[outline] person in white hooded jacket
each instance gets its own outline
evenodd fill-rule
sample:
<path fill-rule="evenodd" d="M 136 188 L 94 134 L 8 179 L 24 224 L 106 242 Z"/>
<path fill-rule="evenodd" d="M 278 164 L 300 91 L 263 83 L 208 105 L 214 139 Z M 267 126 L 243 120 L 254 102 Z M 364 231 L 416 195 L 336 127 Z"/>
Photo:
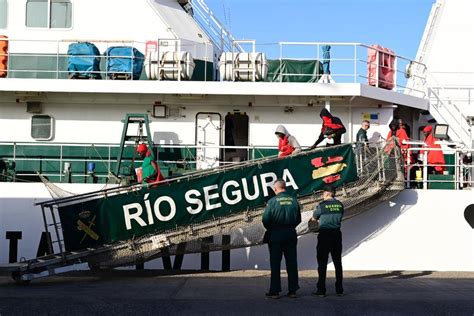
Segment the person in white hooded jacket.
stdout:
<path fill-rule="evenodd" d="M 300 145 L 294 136 L 290 135 L 286 129 L 283 125 L 278 125 L 276 129 L 275 134 L 278 138 L 279 140 L 278 148 L 279 152 L 278 156 L 280 157 L 284 157 L 289 156 L 289 155 L 298 153 L 302 150 Z"/>

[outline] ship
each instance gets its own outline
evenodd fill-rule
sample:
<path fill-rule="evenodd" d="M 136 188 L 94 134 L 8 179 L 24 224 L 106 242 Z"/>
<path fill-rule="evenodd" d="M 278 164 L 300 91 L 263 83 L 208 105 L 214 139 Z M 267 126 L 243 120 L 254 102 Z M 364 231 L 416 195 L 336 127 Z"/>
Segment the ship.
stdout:
<path fill-rule="evenodd" d="M 472 174 L 473 130 L 474 115 L 471 98 L 474 64 L 467 54 L 471 44 L 465 40 L 473 26 L 465 7 L 474 8 L 469 1 L 438 0 L 434 3 L 416 56 L 412 59 L 396 54 L 396 48 L 375 44 L 324 42 L 282 42 L 262 48 L 255 40 L 236 40 L 202 0 L 142 0 L 133 2 L 104 0 L 96 3 L 67 0 L 61 2 L 47 1 L 0 1 L 0 108 L 0 179 L 0 264 L 31 263 L 32 257 L 55 261 L 54 269 L 64 265 L 66 231 L 74 228 L 91 241 L 95 239 L 90 209 L 81 209 L 71 226 L 66 230 L 63 216 L 57 223 L 53 209 L 110 195 L 132 194 L 140 189 L 123 176 L 138 163 L 135 152 L 138 142 L 148 143 L 170 183 L 224 174 L 235 169 L 278 163 L 275 128 L 282 123 L 305 149 L 313 144 L 321 128 L 320 111 L 324 108 L 343 120 L 347 128 L 342 142 L 352 144 L 363 120 L 371 122 L 368 158 L 359 159 L 357 143 L 353 145 L 354 167 L 363 180 L 364 166 L 374 164 L 369 178 L 375 182 L 356 183 L 361 197 L 372 185 L 384 183 L 364 204 L 352 203 L 363 210 L 344 222 L 344 268 L 351 270 L 474 270 L 474 249 L 471 227 L 465 222 L 463 214 L 474 201 Z M 156 246 L 150 251 L 136 252 L 139 235 L 126 237 L 128 244 L 113 244 L 113 254 L 91 243 L 96 259 L 90 267 L 129 265 L 139 268 L 192 269 L 268 269 L 267 251 L 258 237 L 251 241 L 242 233 L 239 242 L 232 248 L 232 233 L 243 228 L 230 225 L 224 234 L 222 218 L 214 218 L 214 222 L 204 222 L 207 234 L 200 236 L 188 225 L 174 228 L 175 240 L 156 234 L 145 242 Z M 446 159 L 446 173 L 429 176 L 427 161 L 408 160 L 405 167 L 395 168 L 397 162 L 387 165 L 383 158 L 385 136 L 393 119 L 402 119 L 410 128 L 410 150 L 414 157 L 424 147 L 422 129 L 427 125 L 434 126 Z M 315 268 L 315 234 L 300 236 L 298 252 L 300 268 Z M 84 249 L 68 247 L 68 263 L 80 263 Z M 238 221 L 258 220 L 258 210 L 247 209 Z M 294 46 L 310 49 L 315 56 L 302 58 L 293 52 Z M 317 158 L 323 150 L 307 151 L 290 159 Z M 340 193 L 349 202 L 356 194 L 341 186 Z M 396 171 L 391 178 L 381 171 L 386 168 Z M 400 183 L 400 171 L 405 177 L 395 191 L 391 185 Z M 306 211 L 311 209 L 318 197 L 314 196 Z M 110 16 L 104 28 L 103 12 Z M 90 63 L 89 69 L 79 68 L 83 62 Z M 138 192 L 143 202 L 149 196 Z M 134 67 L 116 68 L 128 63 Z M 125 248 L 128 255 L 119 255 Z"/>

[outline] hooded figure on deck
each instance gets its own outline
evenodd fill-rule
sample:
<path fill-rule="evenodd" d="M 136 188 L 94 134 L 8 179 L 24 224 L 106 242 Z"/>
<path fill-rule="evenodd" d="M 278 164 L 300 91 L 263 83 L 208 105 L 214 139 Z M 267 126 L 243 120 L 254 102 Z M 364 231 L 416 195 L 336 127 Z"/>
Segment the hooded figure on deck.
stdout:
<path fill-rule="evenodd" d="M 401 128 L 398 120 L 393 119 L 389 125 L 390 130 L 387 136 L 387 143 L 395 137 L 397 141 L 397 144 L 400 148 L 404 159 L 405 169 L 405 176 L 407 171 L 409 152 L 410 145 L 405 142 L 409 142 L 409 138 L 404 128 Z M 393 147 L 389 144 L 386 148 L 386 151 L 390 152 Z M 410 159 L 410 163 L 413 162 L 413 159 Z M 411 155 L 410 153 L 410 158 L 412 158 Z"/>
<path fill-rule="evenodd" d="M 445 169 L 445 161 L 443 153 L 439 144 L 434 144 L 437 140 L 433 135 L 433 127 L 429 125 L 422 130 L 425 136 L 424 142 L 426 148 L 435 149 L 440 149 L 438 150 L 430 150 L 426 151 L 424 150 L 420 150 L 421 159 L 423 155 L 427 155 L 428 171 L 429 174 L 437 173 L 442 174 Z"/>
<path fill-rule="evenodd" d="M 320 117 L 322 118 L 323 122 L 321 132 L 318 138 L 314 144 L 308 149 L 313 149 L 322 142 L 324 138 L 328 138 L 327 146 L 339 145 L 341 142 L 342 135 L 347 131 L 342 122 L 339 118 L 332 115 L 327 109 L 323 108 L 320 113 Z"/>
<path fill-rule="evenodd" d="M 278 138 L 279 140 L 278 148 L 279 152 L 278 156 L 281 157 L 285 157 L 289 155 L 298 153 L 302 150 L 301 149 L 300 145 L 294 136 L 290 135 L 286 129 L 283 125 L 278 125 L 276 129 L 275 134 Z"/>
<path fill-rule="evenodd" d="M 400 127 L 398 120 L 392 120 L 390 124 L 389 125 L 390 130 L 387 137 L 387 141 L 391 139 L 394 135 L 398 140 L 400 146 L 402 150 L 406 150 L 410 147 L 408 144 L 404 144 L 404 141 L 407 142 L 409 141 L 409 138 L 404 128 Z"/>

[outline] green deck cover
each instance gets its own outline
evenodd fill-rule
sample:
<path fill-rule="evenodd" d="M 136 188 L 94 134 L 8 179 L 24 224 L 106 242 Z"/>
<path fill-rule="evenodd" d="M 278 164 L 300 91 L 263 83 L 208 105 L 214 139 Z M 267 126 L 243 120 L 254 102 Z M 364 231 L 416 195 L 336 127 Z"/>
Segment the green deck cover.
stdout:
<path fill-rule="evenodd" d="M 280 60 L 268 60 L 268 73 L 265 81 L 270 82 L 317 82 L 320 78 L 323 72 L 323 68 L 322 63 L 317 60 L 295 60 L 284 59 Z"/>

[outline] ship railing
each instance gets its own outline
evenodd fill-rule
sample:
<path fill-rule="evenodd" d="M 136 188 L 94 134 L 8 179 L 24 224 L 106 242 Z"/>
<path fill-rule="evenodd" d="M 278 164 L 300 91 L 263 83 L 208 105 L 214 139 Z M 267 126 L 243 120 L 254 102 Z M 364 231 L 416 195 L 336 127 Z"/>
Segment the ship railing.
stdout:
<path fill-rule="evenodd" d="M 0 142 L 0 160 L 7 162 L 12 173 L 8 181 L 19 181 L 23 178 L 37 177 L 39 174 L 56 180 L 60 182 L 68 181 L 69 176 L 73 183 L 88 182 L 92 175 L 104 181 L 107 179 L 116 161 L 119 144 L 95 143 L 60 143 L 28 142 Z M 175 169 L 179 172 L 184 171 L 189 172 L 197 169 L 198 163 L 207 162 L 207 168 L 213 168 L 219 166 L 231 165 L 275 155 L 278 151 L 277 147 L 260 145 L 250 146 L 226 146 L 157 144 L 153 147 L 158 151 L 158 160 L 163 168 Z M 127 156 L 123 159 L 124 165 L 123 170 L 129 167 L 132 161 L 135 150 L 135 145 L 126 145 L 125 152 Z M 205 149 L 219 149 L 219 156 L 205 157 L 198 154 L 205 153 Z M 229 149 L 233 151 L 239 150 L 243 153 L 234 159 L 225 153 Z M 87 171 L 87 165 L 94 162 L 97 172 Z M 134 159 L 137 167 L 141 164 L 141 159 Z M 76 153 L 81 150 L 82 156 Z M 17 168 L 11 167 L 13 162 Z M 25 167 L 19 167 L 22 163 Z M 0 169 L 0 177 L 3 175 Z M 34 165 L 38 167 L 30 167 Z"/>
<path fill-rule="evenodd" d="M 265 53 L 267 58 L 268 74 L 264 81 L 279 82 L 294 82 L 335 83 L 358 83 L 371 85 L 375 87 L 385 87 L 389 86 L 388 90 L 392 90 L 405 93 L 409 89 L 424 99 L 426 96 L 425 86 L 421 84 L 424 80 L 424 73 L 414 72 L 413 68 L 426 69 L 426 65 L 393 53 L 393 64 L 386 64 L 378 58 L 388 53 L 382 49 L 361 43 L 343 42 L 293 42 L 263 43 L 247 40 L 251 45 L 243 46 L 241 41 L 233 41 L 247 52 Z M 388 82 L 380 72 L 390 72 L 394 74 Z M 291 67 L 300 71 L 287 71 L 285 63 L 292 63 Z M 369 51 L 375 55 L 375 60 L 369 60 Z M 369 68 L 374 69 L 375 73 L 369 73 Z M 307 68 L 301 71 L 297 68 Z M 309 65 L 310 61 L 315 64 Z M 229 52 L 234 53 L 235 49 Z"/>
<path fill-rule="evenodd" d="M 218 55 L 227 50 L 228 52 L 234 48 L 233 41 L 236 40 L 228 29 L 224 25 L 214 14 L 206 4 L 203 0 L 190 0 L 188 3 L 190 7 L 188 10 L 191 14 L 196 22 L 197 22 L 210 38 L 214 45 L 218 50 Z M 239 51 L 244 51 L 238 44 L 237 47 Z"/>
<path fill-rule="evenodd" d="M 468 107 L 471 103 L 471 91 L 473 87 L 465 87 L 453 86 L 448 82 L 471 82 L 474 77 L 474 72 L 432 72 L 427 70 L 426 67 L 422 68 L 418 67 L 411 67 L 411 73 L 420 77 L 423 80 L 415 80 L 411 77 L 407 85 L 416 89 L 407 89 L 404 93 L 420 97 L 419 90 L 425 91 L 421 97 L 425 97 L 430 101 L 429 113 L 440 123 L 445 123 L 450 125 L 450 136 L 453 140 L 461 142 L 468 147 L 472 147 L 473 141 L 471 134 L 471 126 L 474 122 L 472 116 L 467 116 Z M 443 77 L 442 84 L 438 81 Z M 464 94 L 462 98 L 458 97 Z"/>
<path fill-rule="evenodd" d="M 130 40 L 112 40 L 73 39 L 54 41 L 56 40 L 34 40 L 12 39 L 6 39 L 9 43 L 9 49 L 7 55 L 7 69 L 5 69 L 9 78 L 30 78 L 33 74 L 36 78 L 59 79 L 71 79 L 72 73 L 85 73 L 90 74 L 92 79 L 101 77 L 106 80 L 110 79 L 110 74 L 107 70 L 107 64 L 110 57 L 105 55 L 105 51 L 109 48 L 115 46 L 127 46 L 141 50 L 147 43 Z M 89 42 L 97 46 L 101 54 L 97 55 L 80 56 L 94 59 L 95 58 L 99 59 L 101 66 L 99 71 L 93 70 L 83 70 L 69 71 L 67 66 L 68 58 L 78 56 L 69 55 L 68 50 L 70 43 Z M 133 80 L 133 71 L 121 71 L 120 74 L 129 76 Z M 115 56 L 114 54 L 113 58 L 133 59 L 138 57 L 130 56 Z M 32 51 L 42 51 L 42 53 L 28 53 Z"/>
<path fill-rule="evenodd" d="M 432 73 L 428 72 L 426 74 L 426 87 L 428 95 L 428 99 L 430 100 L 430 113 L 441 123 L 445 123 L 450 125 L 450 136 L 456 141 L 462 142 L 466 146 L 471 147 L 473 142 L 471 135 L 471 124 L 466 112 L 459 104 L 454 101 L 446 90 L 443 85 L 440 85 L 435 77 Z M 433 90 L 433 86 L 438 87 L 437 91 Z"/>
<path fill-rule="evenodd" d="M 248 40 L 244 41 L 232 40 L 226 50 L 235 54 L 246 51 L 250 52 L 265 53 L 269 70 L 267 75 L 259 81 L 274 82 L 305 82 L 330 84 L 335 83 L 357 83 L 379 87 L 390 87 L 390 90 L 407 93 L 408 90 L 414 95 L 425 98 L 426 94 L 425 65 L 394 53 L 393 64 L 385 64 L 378 58 L 387 52 L 374 47 L 360 43 L 318 42 L 294 42 L 260 43 Z M 90 42 L 96 45 L 101 53 L 113 46 L 129 46 L 137 49 L 145 55 L 151 50 L 182 52 L 191 52 L 196 62 L 195 74 L 197 70 L 197 60 L 213 63 L 213 73 L 218 69 L 217 60 L 218 56 L 214 58 L 212 43 L 206 40 L 201 43 L 194 43 L 183 40 L 169 39 L 155 39 L 151 41 L 115 40 L 74 39 L 57 41 L 51 40 L 40 40 L 6 39 L 9 43 L 8 53 L 0 55 L 8 57 L 6 73 L 8 78 L 34 78 L 67 79 L 70 73 L 67 66 L 69 44 L 76 42 Z M 95 57 L 100 58 L 101 70 L 89 72 L 100 76 L 106 80 L 110 78 L 106 65 L 108 60 L 106 56 L 100 55 Z M 201 78 L 194 78 L 191 80 L 208 81 L 220 80 L 206 74 Z M 290 70 L 286 69 L 285 62 L 301 63 Z M 393 73 L 390 83 L 381 74 L 386 71 Z M 369 60 L 368 51 L 377 52 L 375 60 Z M 208 64 L 199 70 L 204 73 L 208 71 Z M 143 70 L 140 80 L 148 80 Z M 131 56 L 121 56 L 125 58 L 131 58 Z M 369 75 L 369 65 L 372 71 Z"/>
<path fill-rule="evenodd" d="M 8 38 L 1 41 L 8 41 L 9 47 L 6 53 L 0 52 L 0 57 L 7 57 L 7 67 L 0 71 L 6 73 L 7 78 L 57 79 L 77 79 L 77 74 L 81 80 L 86 78 L 100 80 L 116 79 L 117 75 L 121 78 L 125 77 L 130 80 L 147 80 L 144 64 L 141 70 L 141 75 L 139 79 L 134 79 L 132 66 L 129 71 L 119 70 L 110 71 L 108 66 L 110 59 L 130 60 L 130 65 L 134 64 L 133 60 L 142 59 L 143 64 L 150 52 L 157 52 L 159 57 L 161 53 L 170 52 L 176 52 L 175 58 L 180 57 L 182 52 L 188 52 L 199 51 L 203 56 L 203 63 L 212 62 L 212 43 L 205 41 L 201 43 L 190 43 L 179 39 L 165 38 L 156 39 L 148 41 L 120 40 L 78 39 L 50 40 L 29 40 Z M 68 69 L 68 60 L 74 57 L 81 57 L 99 60 L 99 70 L 88 69 L 81 70 Z M 95 44 L 101 54 L 95 55 L 72 55 L 68 54 L 69 45 L 75 43 L 87 43 Z M 176 80 L 181 80 L 182 60 L 175 60 L 171 66 L 169 61 L 161 62 L 151 60 L 151 64 L 156 64 L 158 74 L 167 70 L 175 71 L 178 75 Z M 124 46 L 136 49 L 144 55 L 143 57 L 131 55 L 117 55 L 109 56 L 104 53 L 113 46 Z M 202 69 L 203 75 L 199 80 L 208 80 L 208 68 L 206 64 Z M 157 80 L 163 80 L 158 76 Z"/>
<path fill-rule="evenodd" d="M 456 147 L 454 148 L 449 147 L 441 148 L 427 148 L 424 142 L 411 141 L 406 143 L 412 146 L 407 149 L 406 159 L 404 163 L 406 178 L 405 182 L 407 188 L 430 189 L 451 189 L 458 190 L 474 188 L 474 164 L 472 159 L 474 155 L 474 149 L 469 149 Z M 434 151 L 441 151 L 444 155 L 446 160 L 450 160 L 444 164 L 432 164 L 428 162 L 428 153 Z M 434 167 L 443 167 L 444 171 L 441 173 L 429 173 Z M 420 155 L 421 150 L 424 154 Z"/>
<path fill-rule="evenodd" d="M 431 88 L 438 96 L 444 90 L 447 95 L 440 98 L 444 101 L 450 100 L 456 104 L 469 106 L 474 105 L 474 86 L 459 86 L 457 85 L 451 86 L 432 86 Z"/>

